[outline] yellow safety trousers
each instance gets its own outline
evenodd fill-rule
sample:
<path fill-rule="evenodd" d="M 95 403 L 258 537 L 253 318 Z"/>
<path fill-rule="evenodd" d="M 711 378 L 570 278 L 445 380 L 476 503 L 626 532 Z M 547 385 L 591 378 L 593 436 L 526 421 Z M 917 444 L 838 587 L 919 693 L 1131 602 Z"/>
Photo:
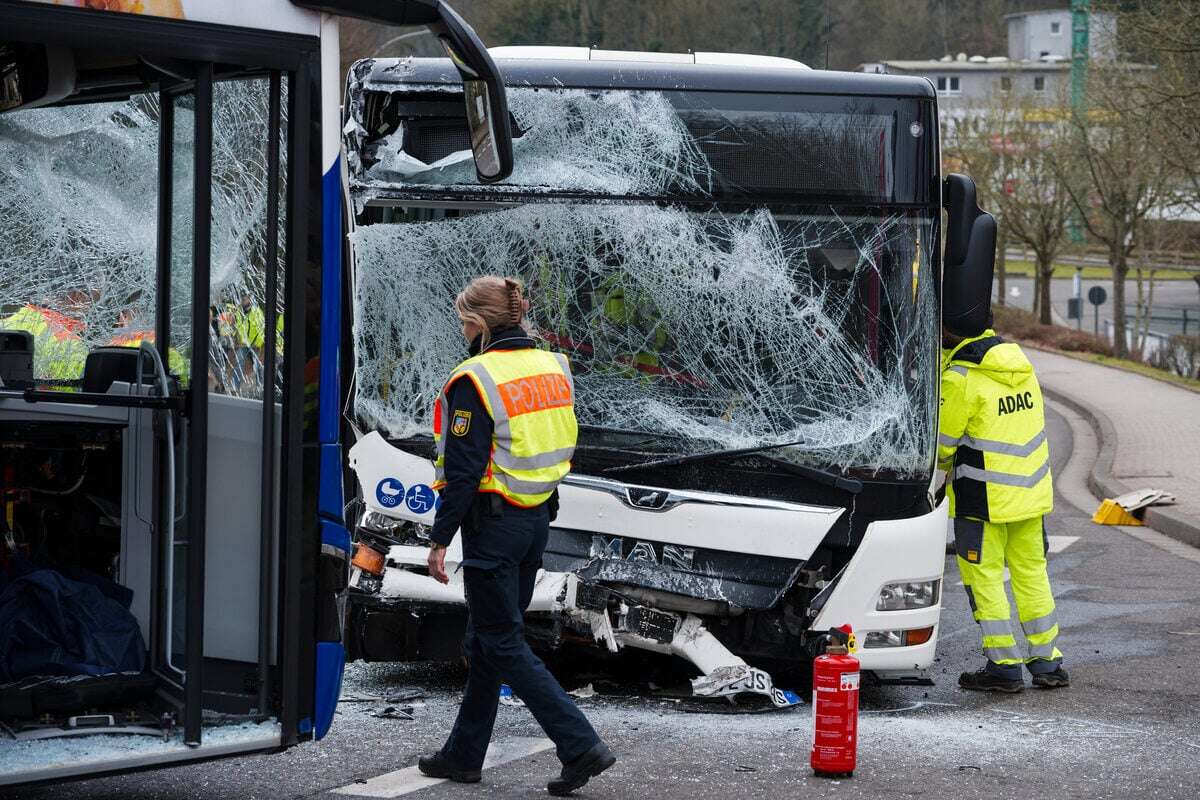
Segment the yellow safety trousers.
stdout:
<path fill-rule="evenodd" d="M 1031 664 L 1031 671 L 1052 671 L 1052 664 L 1039 662 L 1060 662 L 1063 656 L 1056 644 L 1059 631 L 1054 600 L 1047 572 L 1047 546 L 1042 517 L 1038 516 L 1026 520 L 998 523 L 962 518 L 954 519 L 955 542 L 960 572 L 974 616 L 981 629 L 983 649 L 989 661 L 1003 665 Z M 1012 591 L 1021 625 L 1028 646 L 1027 655 L 1018 647 L 1010 617 L 1010 608 L 1005 588 L 1004 571 L 1007 565 L 1010 575 Z"/>

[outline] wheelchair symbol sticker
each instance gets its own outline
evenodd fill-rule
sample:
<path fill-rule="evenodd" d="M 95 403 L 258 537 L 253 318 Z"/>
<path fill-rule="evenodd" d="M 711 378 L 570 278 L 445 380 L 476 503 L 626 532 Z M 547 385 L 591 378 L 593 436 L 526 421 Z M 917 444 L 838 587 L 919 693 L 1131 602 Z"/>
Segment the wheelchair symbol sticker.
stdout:
<path fill-rule="evenodd" d="M 434 510 L 437 499 L 434 492 L 428 485 L 417 484 L 410 487 L 405 496 L 405 501 L 408 509 L 414 513 L 421 514 Z"/>
<path fill-rule="evenodd" d="M 404 487 L 399 480 L 388 477 L 381 480 L 377 486 L 376 493 L 377 502 L 384 508 L 395 508 L 400 504 L 405 495 L 405 491 Z"/>

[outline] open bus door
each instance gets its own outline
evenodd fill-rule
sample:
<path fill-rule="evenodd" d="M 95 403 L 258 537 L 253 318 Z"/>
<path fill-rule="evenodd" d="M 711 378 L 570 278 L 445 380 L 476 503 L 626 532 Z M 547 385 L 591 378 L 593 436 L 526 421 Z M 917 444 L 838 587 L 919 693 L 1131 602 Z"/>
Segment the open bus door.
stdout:
<path fill-rule="evenodd" d="M 192 4 L 201 17 L 185 21 L 60 6 L 45 0 L 0 0 L 0 327 L 34 327 L 6 337 L 0 367 L 0 438 L 5 444 L 0 480 L 0 604 L 30 596 L 18 582 L 35 574 L 54 583 L 82 577 L 120 599 L 111 614 L 132 643 L 123 664 L 89 664 L 83 676 L 61 666 L 14 670 L 8 655 L 30 656 L 14 638 L 0 663 L 0 785 L 83 776 L 285 746 L 324 735 L 332 721 L 344 659 L 340 629 L 350 544 L 342 526 L 341 393 L 338 378 L 341 294 L 341 187 L 336 144 L 340 130 L 335 22 L 312 11 L 431 26 L 473 87 L 472 138 L 480 180 L 500 180 L 511 170 L 511 141 L 499 72 L 470 28 L 443 3 L 267 0 L 243 9 Z M 81 724 L 103 728 L 80 758 Z M 0 609 L 0 637 L 13 633 L 5 618 L 20 602 Z M 28 376 L 19 364 L 26 340 L 31 348 Z M 55 744 L 66 736 L 75 743 L 67 759 Z M 256 325 L 261 339 L 245 341 Z"/>

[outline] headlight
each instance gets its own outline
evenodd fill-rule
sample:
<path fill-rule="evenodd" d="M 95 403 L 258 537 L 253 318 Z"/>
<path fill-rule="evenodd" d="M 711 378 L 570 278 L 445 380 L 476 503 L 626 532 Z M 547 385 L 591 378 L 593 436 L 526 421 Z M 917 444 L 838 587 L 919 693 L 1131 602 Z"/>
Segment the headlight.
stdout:
<path fill-rule="evenodd" d="M 935 605 L 939 600 L 940 578 L 931 581 L 913 582 L 903 582 L 887 584 L 881 589 L 876 606 L 876 611 L 888 611 L 927 608 Z"/>
<path fill-rule="evenodd" d="M 932 638 L 934 628 L 930 626 L 924 628 L 904 630 L 888 630 L 868 632 L 864 640 L 864 649 L 910 646 L 924 644 Z"/>

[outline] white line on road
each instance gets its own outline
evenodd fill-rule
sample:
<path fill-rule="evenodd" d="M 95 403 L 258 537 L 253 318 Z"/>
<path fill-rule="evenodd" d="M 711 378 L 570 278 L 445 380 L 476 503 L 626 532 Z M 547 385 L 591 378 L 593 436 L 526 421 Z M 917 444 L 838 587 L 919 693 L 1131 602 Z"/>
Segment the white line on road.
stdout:
<path fill-rule="evenodd" d="M 1059 553 L 1063 551 L 1072 544 L 1081 538 L 1078 536 L 1048 535 L 1048 553 Z"/>
<path fill-rule="evenodd" d="M 444 782 L 444 779 L 429 778 L 419 772 L 416 765 L 384 774 L 362 782 L 331 790 L 335 794 L 381 798 L 394 798 Z M 512 737 L 490 744 L 482 769 L 500 765 L 553 748 L 553 742 L 544 737 Z"/>

